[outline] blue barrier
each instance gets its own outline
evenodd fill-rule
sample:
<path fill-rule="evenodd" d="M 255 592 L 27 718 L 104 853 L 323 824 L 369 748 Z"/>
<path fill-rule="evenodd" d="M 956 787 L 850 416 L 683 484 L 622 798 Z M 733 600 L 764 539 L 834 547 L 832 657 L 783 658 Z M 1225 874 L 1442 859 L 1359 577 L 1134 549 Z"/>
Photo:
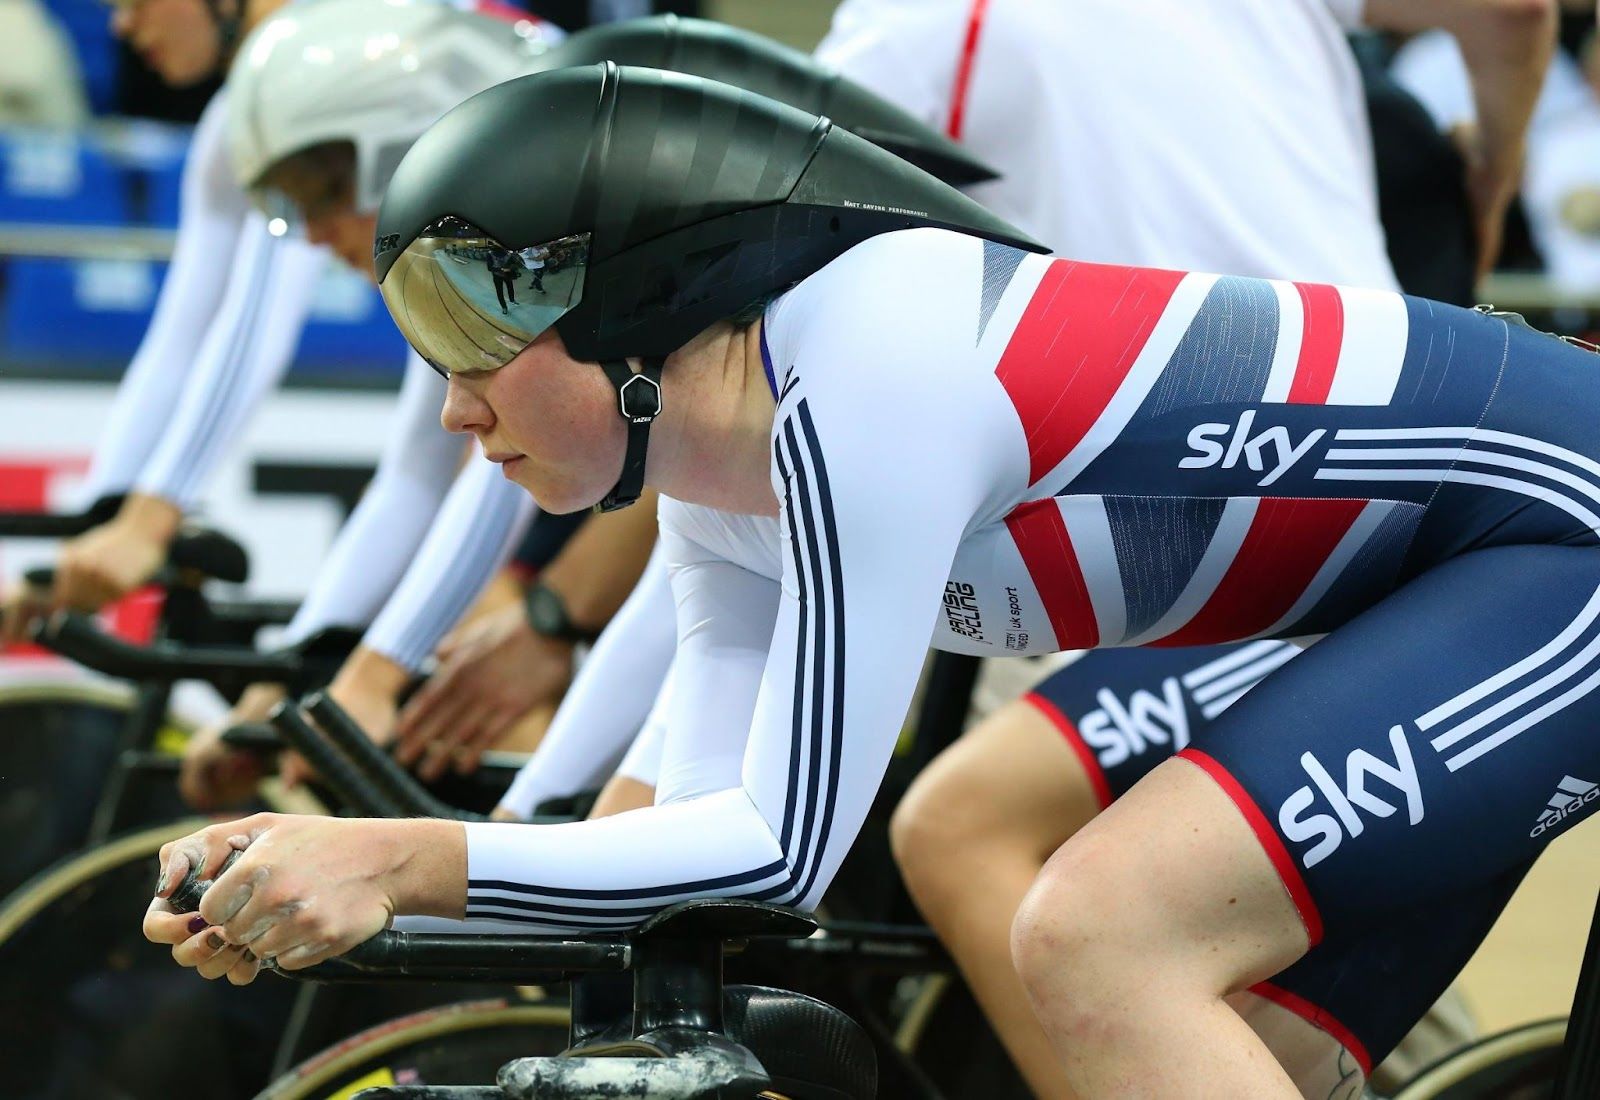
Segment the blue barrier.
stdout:
<path fill-rule="evenodd" d="M 71 132 L 25 129 L 0 130 L 0 221 L 64 224 L 115 225 L 128 221 L 127 187 L 123 172 L 102 149 Z"/>
<path fill-rule="evenodd" d="M 2 355 L 36 361 L 116 361 L 119 366 L 131 355 L 148 325 L 165 265 L 139 260 L 101 260 L 67 261 L 17 258 L 6 265 Z"/>
<path fill-rule="evenodd" d="M 134 355 L 150 321 L 166 265 L 150 261 L 105 259 L 71 261 L 51 259 L 14 258 L 3 264 L 4 303 L 0 303 L 0 359 L 47 367 L 54 365 L 114 374 Z M 297 348 L 293 376 L 302 379 L 369 379 L 397 375 L 402 368 L 405 345 L 375 290 L 359 275 L 330 267 L 316 293 L 316 303 Z"/>

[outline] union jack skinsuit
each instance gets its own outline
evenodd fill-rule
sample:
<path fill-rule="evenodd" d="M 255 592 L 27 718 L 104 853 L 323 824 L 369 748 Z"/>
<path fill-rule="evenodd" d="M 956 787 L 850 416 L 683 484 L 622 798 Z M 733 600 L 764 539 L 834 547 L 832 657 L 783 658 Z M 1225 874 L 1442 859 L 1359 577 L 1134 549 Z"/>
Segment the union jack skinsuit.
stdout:
<path fill-rule="evenodd" d="M 1033 256 L 954 233 L 924 228 L 862 243 L 769 306 L 761 336 L 776 409 L 771 451 L 776 521 L 664 500 L 660 520 L 680 627 L 657 807 L 602 823 L 547 827 L 468 825 L 469 917 L 564 929 L 625 926 L 687 896 L 746 896 L 811 907 L 819 900 L 873 801 L 928 645 L 993 656 L 1096 647 L 1170 647 L 1328 635 L 1294 660 L 1270 643 L 1229 669 L 1180 653 L 1202 720 L 1179 755 L 1214 778 L 1249 821 L 1306 924 L 1310 954 L 1260 990 L 1334 1033 L 1365 1066 L 1380 1060 L 1453 978 L 1541 847 L 1589 810 L 1581 798 L 1555 828 L 1542 815 L 1553 797 L 1600 781 L 1600 437 L 1600 357 L 1507 318 L 1378 291 L 1088 264 Z M 674 800 L 674 760 L 725 758 L 725 788 Z M 1110 742 L 1113 721 L 1063 707 L 1063 717 Z"/>

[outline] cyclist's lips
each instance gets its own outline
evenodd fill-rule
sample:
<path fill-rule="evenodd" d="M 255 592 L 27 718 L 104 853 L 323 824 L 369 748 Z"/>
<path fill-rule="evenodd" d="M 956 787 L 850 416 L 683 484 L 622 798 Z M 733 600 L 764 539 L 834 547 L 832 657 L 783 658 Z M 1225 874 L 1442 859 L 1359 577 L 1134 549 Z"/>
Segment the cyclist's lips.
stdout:
<path fill-rule="evenodd" d="M 526 457 L 516 453 L 508 453 L 506 454 L 490 454 L 486 456 L 490 461 L 502 466 L 503 473 L 509 477 L 516 466 Z"/>

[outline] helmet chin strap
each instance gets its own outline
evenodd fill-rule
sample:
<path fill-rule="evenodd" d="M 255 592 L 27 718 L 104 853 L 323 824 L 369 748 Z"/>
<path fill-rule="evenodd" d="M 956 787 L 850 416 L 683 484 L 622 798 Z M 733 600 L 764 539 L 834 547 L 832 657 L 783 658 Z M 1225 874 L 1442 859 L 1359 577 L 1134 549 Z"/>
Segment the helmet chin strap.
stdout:
<path fill-rule="evenodd" d="M 628 424 L 628 437 L 622 472 L 615 486 L 596 506 L 596 512 L 610 512 L 626 507 L 637 500 L 643 488 L 650 426 L 662 410 L 660 380 L 665 358 L 646 358 L 641 373 L 634 374 L 626 362 L 613 360 L 600 364 L 618 394 L 619 413 Z"/>

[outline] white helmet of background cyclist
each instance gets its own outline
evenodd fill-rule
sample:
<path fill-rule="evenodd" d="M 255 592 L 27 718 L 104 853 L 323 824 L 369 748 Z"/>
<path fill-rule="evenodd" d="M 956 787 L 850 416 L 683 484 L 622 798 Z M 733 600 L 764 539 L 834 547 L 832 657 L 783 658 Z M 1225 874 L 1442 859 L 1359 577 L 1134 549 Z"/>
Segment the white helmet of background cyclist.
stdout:
<path fill-rule="evenodd" d="M 260 24 L 241 45 L 227 78 L 230 150 L 237 178 L 246 189 L 258 188 L 267 170 L 287 156 L 324 143 L 350 142 L 356 153 L 355 203 L 361 213 L 375 212 L 391 175 L 407 149 L 441 115 L 476 93 L 528 70 L 534 58 L 554 43 L 550 27 L 530 18 L 513 19 L 465 10 L 434 0 L 322 0 L 316 3 L 290 5 Z"/>

